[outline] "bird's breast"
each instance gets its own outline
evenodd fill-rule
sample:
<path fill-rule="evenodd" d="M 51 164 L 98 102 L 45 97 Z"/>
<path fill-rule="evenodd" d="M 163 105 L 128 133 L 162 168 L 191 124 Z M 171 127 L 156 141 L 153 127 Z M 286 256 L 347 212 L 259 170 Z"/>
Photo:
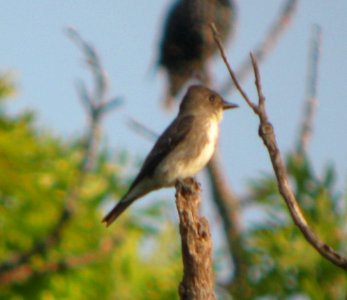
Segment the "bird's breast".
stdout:
<path fill-rule="evenodd" d="M 193 173 L 191 176 L 195 175 L 198 172 L 206 165 L 211 158 L 215 150 L 218 139 L 219 131 L 219 127 L 217 122 L 210 122 L 210 123 L 206 125 L 206 134 L 204 139 L 200 141 L 197 139 L 196 143 L 200 143 L 200 151 L 197 152 L 195 158 L 193 157 L 190 163 Z"/>
<path fill-rule="evenodd" d="M 212 121 L 201 124 L 197 124 L 190 132 L 186 139 L 177 147 L 163 164 L 164 168 L 161 170 L 165 172 L 165 174 L 160 175 L 164 177 L 170 177 L 170 181 L 173 183 L 179 178 L 185 178 L 194 176 L 206 165 L 211 158 L 215 150 L 218 139 L 219 131 L 218 122 Z"/>

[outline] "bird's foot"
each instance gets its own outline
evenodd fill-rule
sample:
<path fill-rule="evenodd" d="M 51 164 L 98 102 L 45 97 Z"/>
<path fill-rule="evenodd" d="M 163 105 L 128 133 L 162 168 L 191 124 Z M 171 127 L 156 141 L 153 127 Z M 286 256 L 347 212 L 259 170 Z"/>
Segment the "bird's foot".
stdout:
<path fill-rule="evenodd" d="M 187 193 L 191 194 L 199 190 L 200 190 L 200 184 L 192 177 L 187 177 L 189 178 L 181 179 L 177 179 L 176 184 L 176 188 L 179 187 L 182 189 L 183 193 Z"/>

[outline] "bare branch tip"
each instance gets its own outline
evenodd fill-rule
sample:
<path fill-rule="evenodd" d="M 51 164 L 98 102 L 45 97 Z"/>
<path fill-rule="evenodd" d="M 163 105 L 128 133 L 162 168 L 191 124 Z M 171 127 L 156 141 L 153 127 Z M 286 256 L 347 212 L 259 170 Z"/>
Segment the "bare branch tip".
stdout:
<path fill-rule="evenodd" d="M 66 34 L 70 37 L 72 38 L 76 36 L 77 34 L 78 36 L 78 32 L 76 28 L 71 25 L 67 26 L 63 29 Z"/>
<path fill-rule="evenodd" d="M 105 103 L 100 105 L 100 109 L 101 113 L 106 113 L 110 112 L 115 109 L 119 108 L 124 102 L 122 98 L 121 97 L 117 97 L 110 100 Z"/>
<path fill-rule="evenodd" d="M 218 31 L 216 27 L 214 22 L 210 22 L 212 23 L 209 23 L 209 25 L 214 34 L 218 34 Z"/>

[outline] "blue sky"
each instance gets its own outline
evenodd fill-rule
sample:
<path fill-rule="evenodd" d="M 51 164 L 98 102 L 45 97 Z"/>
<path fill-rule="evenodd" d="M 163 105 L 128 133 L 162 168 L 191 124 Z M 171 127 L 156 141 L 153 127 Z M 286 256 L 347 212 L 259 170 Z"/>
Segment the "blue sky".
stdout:
<path fill-rule="evenodd" d="M 91 81 L 80 52 L 62 31 L 67 26 L 74 26 L 86 40 L 92 42 L 97 49 L 108 72 L 112 86 L 111 95 L 123 97 L 125 103 L 122 108 L 108 116 L 104 124 L 105 136 L 114 149 L 128 149 L 134 155 L 141 157 L 149 151 L 152 144 L 131 131 L 125 123 L 129 115 L 159 132 L 163 131 L 176 113 L 164 113 L 159 104 L 164 91 L 165 77 L 154 69 L 163 17 L 171 1 L 148 0 L 108 1 L 77 0 L 73 1 L 13 1 L 2 1 L 0 12 L 0 71 L 13 70 L 19 90 L 16 100 L 9 104 L 9 109 L 14 112 L 29 108 L 38 112 L 38 126 L 47 127 L 57 134 L 69 137 L 82 133 L 86 125 L 84 113 L 78 101 L 74 86 L 77 79 Z M 315 121 L 314 134 L 309 149 L 317 172 L 330 162 L 337 164 L 340 186 L 345 186 L 347 165 L 347 84 L 347 0 L 325 1 L 305 0 L 300 2 L 294 21 L 269 58 L 261 67 L 262 80 L 270 118 L 275 127 L 280 148 L 284 153 L 293 148 L 301 118 L 305 88 L 309 37 L 312 24 L 319 24 L 323 29 L 323 40 L 318 93 L 320 101 Z M 244 193 L 247 181 L 263 172 L 269 172 L 271 168 L 268 156 L 257 134 L 257 120 L 237 93 L 225 97 L 240 104 L 240 109 L 226 113 L 222 126 L 220 145 L 227 174 L 234 189 L 239 193 Z M 228 50 L 228 55 L 233 66 L 238 66 L 260 40 L 275 17 L 283 1 L 273 0 L 263 1 L 239 0 L 238 30 Z M 228 76 L 224 67 L 217 58 L 214 73 L 218 79 Z M 255 91 L 252 77 L 243 86 L 253 98 Z"/>

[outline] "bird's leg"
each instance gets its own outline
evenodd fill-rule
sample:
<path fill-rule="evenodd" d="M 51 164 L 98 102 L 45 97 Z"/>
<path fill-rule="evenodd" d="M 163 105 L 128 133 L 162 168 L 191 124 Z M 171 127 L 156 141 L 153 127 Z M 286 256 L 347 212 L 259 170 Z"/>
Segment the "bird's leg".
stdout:
<path fill-rule="evenodd" d="M 182 179 L 180 178 L 176 180 L 176 188 L 178 184 L 179 185 L 180 185 L 184 193 L 192 193 L 198 189 L 200 189 L 200 184 L 192 177 Z"/>
<path fill-rule="evenodd" d="M 176 182 L 176 189 L 179 185 L 181 187 L 184 193 L 191 192 L 190 186 L 185 183 L 184 179 L 177 179 Z"/>

